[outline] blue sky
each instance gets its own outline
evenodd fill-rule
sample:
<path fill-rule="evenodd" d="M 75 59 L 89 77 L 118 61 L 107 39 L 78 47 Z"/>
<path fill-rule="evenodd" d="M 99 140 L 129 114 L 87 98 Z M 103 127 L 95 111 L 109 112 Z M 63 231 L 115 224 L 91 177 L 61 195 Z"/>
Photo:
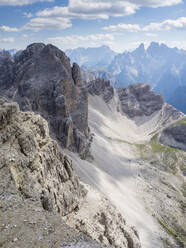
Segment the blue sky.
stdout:
<path fill-rule="evenodd" d="M 103 45 L 108 45 L 115 51 L 120 52 L 137 47 L 142 41 L 147 46 L 152 41 L 162 42 L 172 47 L 177 46 L 177 47 L 186 49 L 186 0 L 0 0 L 0 49 L 23 49 L 31 43 L 38 42 L 51 43 L 59 47 L 63 50 L 70 48 L 98 46 Z"/>

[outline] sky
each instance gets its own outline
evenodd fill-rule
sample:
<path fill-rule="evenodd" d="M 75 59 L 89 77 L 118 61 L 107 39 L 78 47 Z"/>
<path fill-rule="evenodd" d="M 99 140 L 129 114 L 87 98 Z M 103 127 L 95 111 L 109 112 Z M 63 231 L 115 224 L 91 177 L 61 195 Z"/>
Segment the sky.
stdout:
<path fill-rule="evenodd" d="M 186 49 L 186 0 L 0 0 L 0 49 L 25 49 L 27 45 L 36 42 L 51 43 L 63 50 L 80 47 L 95 47 L 103 45 L 107 45 L 116 52 L 121 52 L 134 49 L 142 42 L 147 46 L 153 41 L 166 44 L 171 47 L 176 47 Z"/>

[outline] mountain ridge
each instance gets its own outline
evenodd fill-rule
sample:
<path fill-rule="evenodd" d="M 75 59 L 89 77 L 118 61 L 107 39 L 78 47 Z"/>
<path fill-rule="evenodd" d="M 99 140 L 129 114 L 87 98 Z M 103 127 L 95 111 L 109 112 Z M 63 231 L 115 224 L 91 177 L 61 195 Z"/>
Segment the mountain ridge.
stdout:
<path fill-rule="evenodd" d="M 11 185 L 15 185 L 15 190 L 22 189 L 26 196 L 36 195 L 39 203 L 47 210 L 54 209 L 65 215 L 64 221 L 73 228 L 77 229 L 99 242 L 119 248 L 158 248 L 182 248 L 185 241 L 184 210 L 185 152 L 179 149 L 170 147 L 172 143 L 161 145 L 161 136 L 165 130 L 186 116 L 163 100 L 162 96 L 154 92 L 149 85 L 145 84 L 132 85 L 127 88 L 121 88 L 115 89 L 108 80 L 98 78 L 84 84 L 81 78 L 81 72 L 79 66 L 75 63 L 71 66 L 68 57 L 55 46 L 39 43 L 28 46 L 26 50 L 15 56 L 15 61 L 8 56 L 3 57 L 0 64 L 0 94 L 18 102 L 23 112 L 19 111 L 17 104 L 13 104 L 1 99 L 0 105 L 1 144 L 0 148 L 3 167 L 3 171 L 7 175 L 13 173 Z M 57 140 L 53 142 L 48 135 L 41 116 L 46 118 L 49 123 L 50 135 Z M 8 155 L 18 154 L 16 164 L 8 164 Z M 56 137 L 59 130 L 56 125 L 56 120 L 59 125 L 60 131 L 63 136 L 62 141 Z M 173 131 L 175 141 L 179 138 L 180 130 L 177 134 Z M 23 157 L 31 163 L 27 164 L 19 161 Z M 81 188 L 77 174 L 81 180 L 83 185 Z M 2 179 L 3 189 L 7 190 Z M 34 111 L 38 116 L 27 111 Z M 79 139 L 75 140 L 78 131 Z M 40 168 L 45 171 L 39 174 Z M 72 190 L 75 186 L 77 193 Z M 179 143 L 185 143 L 184 139 Z M 11 152 L 5 152 L 7 148 Z M 145 49 L 141 46 L 140 51 Z M 40 156 L 39 160 L 34 158 Z M 24 178 L 27 173 L 29 177 Z M 89 132 L 85 135 L 85 130 Z"/>
<path fill-rule="evenodd" d="M 179 98 L 176 98 L 176 93 L 179 89 L 180 86 L 184 87 L 186 80 L 185 72 L 186 64 L 186 51 L 182 49 L 168 47 L 165 43 L 152 42 L 146 49 L 143 43 L 138 46 L 135 50 L 131 51 L 124 51 L 123 53 L 117 54 L 109 59 L 109 64 L 104 69 L 100 67 L 96 69 L 93 64 L 86 68 L 82 68 L 83 72 L 82 74 L 84 81 L 89 80 L 89 78 L 93 79 L 89 74 L 95 79 L 99 77 L 103 77 L 106 81 L 110 79 L 113 85 L 118 88 L 126 87 L 132 84 L 141 83 L 146 83 L 150 84 L 153 89 L 158 93 L 162 93 L 165 99 L 168 103 L 173 104 L 182 111 L 186 113 L 186 109 L 184 108 L 182 103 L 179 104 Z M 95 47 L 95 55 L 96 53 L 99 60 L 100 52 Z M 72 61 L 74 61 L 74 57 L 68 54 Z M 85 70 L 88 70 L 86 75 Z M 174 98 L 174 101 L 170 100 Z"/>
<path fill-rule="evenodd" d="M 79 48 L 66 50 L 67 57 L 68 56 L 69 56 L 72 62 L 76 62 L 77 63 L 83 68 L 95 68 L 93 69 L 100 68 L 105 68 L 108 66 L 109 60 L 113 60 L 111 59 L 117 54 L 107 46 L 103 45 L 104 46 L 97 47 L 83 48 Z M 98 55 L 99 53 L 99 57 Z"/>

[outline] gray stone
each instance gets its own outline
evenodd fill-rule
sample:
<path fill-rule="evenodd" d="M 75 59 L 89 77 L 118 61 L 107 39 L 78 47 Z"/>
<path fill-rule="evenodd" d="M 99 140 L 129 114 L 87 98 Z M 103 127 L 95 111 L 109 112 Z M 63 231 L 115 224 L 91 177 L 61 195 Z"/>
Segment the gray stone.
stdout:
<path fill-rule="evenodd" d="M 30 45 L 23 51 L 16 55 L 14 61 L 8 53 L 3 55 L 3 58 L 0 59 L 0 94 L 16 101 L 19 105 L 21 110 L 26 111 L 33 111 L 48 120 L 51 134 L 55 137 L 62 146 L 76 152 L 82 153 L 86 150 L 89 143 L 88 136 L 88 96 L 86 88 L 82 84 L 81 74 L 79 66 L 75 63 L 71 69 L 71 67 L 69 58 L 63 52 L 53 45 L 45 45 L 41 43 L 35 43 Z M 79 133 L 78 137 L 83 145 L 78 147 L 77 138 L 74 134 Z"/>
<path fill-rule="evenodd" d="M 0 154 L 1 182 L 4 182 L 3 174 L 9 175 L 7 181 L 1 188 L 3 192 L 18 192 L 25 198 L 30 198 L 34 200 L 40 201 L 44 209 L 50 211 L 58 212 L 62 215 L 65 215 L 71 212 L 78 207 L 81 200 L 87 192 L 82 185 L 81 185 L 77 176 L 73 169 L 71 160 L 61 152 L 56 142 L 50 139 L 49 135 L 47 122 L 38 115 L 27 112 L 26 113 L 20 112 L 16 103 L 11 103 L 1 98 L 0 101 Z"/>
<path fill-rule="evenodd" d="M 112 85 L 111 87 L 110 81 L 107 81 L 103 79 L 99 78 L 98 78 L 94 80 L 89 82 L 87 85 L 87 87 L 89 94 L 94 95 L 100 96 L 101 95 L 106 103 L 110 102 L 114 95 L 114 89 Z"/>
<path fill-rule="evenodd" d="M 121 88 L 117 90 L 119 98 L 121 103 L 121 110 L 131 118 L 138 116 L 144 116 L 142 115 L 148 116 L 161 109 L 164 103 L 162 96 L 154 93 L 150 88 L 151 87 L 147 84 L 135 84 L 137 85 L 132 85 L 127 88 Z"/>
<path fill-rule="evenodd" d="M 174 125 L 164 129 L 162 133 L 161 134 L 160 139 L 160 143 L 176 148 L 181 149 L 185 151 L 186 151 L 186 125 L 184 124 L 179 124 L 179 121 L 178 124 L 174 124 Z"/>

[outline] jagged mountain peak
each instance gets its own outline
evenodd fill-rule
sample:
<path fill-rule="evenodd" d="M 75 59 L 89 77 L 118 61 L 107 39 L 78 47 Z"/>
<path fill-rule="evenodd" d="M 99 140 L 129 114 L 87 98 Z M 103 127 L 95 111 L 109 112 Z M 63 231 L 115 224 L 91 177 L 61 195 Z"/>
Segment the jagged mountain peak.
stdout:
<path fill-rule="evenodd" d="M 106 68 L 111 60 L 113 59 L 116 54 L 109 46 L 104 45 L 99 47 L 78 48 L 74 49 L 66 50 L 67 56 L 69 56 L 71 60 L 72 64 L 74 62 L 78 63 L 81 67 L 88 68 Z M 98 55 L 99 53 L 99 57 Z"/>
<path fill-rule="evenodd" d="M 157 42 L 152 42 L 146 50 L 142 44 L 137 49 L 132 52 L 129 52 L 117 55 L 112 61 L 108 67 L 108 72 L 110 72 L 114 77 L 115 86 L 118 88 L 126 87 L 131 84 L 147 82 L 150 84 L 157 93 L 161 93 L 167 102 L 171 104 L 174 103 L 174 106 L 185 112 L 186 112 L 185 108 L 183 108 L 183 100 L 179 101 L 179 100 L 176 96 L 180 86 L 184 89 L 186 80 L 185 79 L 186 57 L 186 52 L 177 48 L 170 48 L 165 44 L 161 44 Z M 184 99 L 184 94 L 183 95 L 182 99 Z"/>
<path fill-rule="evenodd" d="M 136 54 L 138 53 L 139 54 L 145 53 L 145 48 L 144 43 L 141 43 L 134 51 L 133 53 Z"/>
<path fill-rule="evenodd" d="M 152 56 L 160 56 L 162 57 L 170 54 L 170 52 L 176 52 L 175 49 L 171 48 L 169 48 L 166 44 L 157 42 L 151 42 L 151 43 L 147 49 L 147 53 Z"/>
<path fill-rule="evenodd" d="M 3 72 L 0 77 L 0 83 L 1 93 L 11 99 L 13 99 L 18 102 L 21 109 L 25 111 L 33 111 L 39 113 L 49 121 L 51 131 L 62 145 L 67 148 L 75 149 L 79 152 L 85 148 L 85 144 L 88 137 L 87 108 L 88 96 L 87 90 L 83 87 L 79 65 L 75 64 L 71 67 L 69 58 L 65 54 L 65 53 L 56 47 L 50 44 L 46 45 L 42 43 L 35 43 L 30 45 L 24 50 L 16 56 L 13 62 L 8 61 L 6 68 L 3 63 L 2 68 Z M 75 121 L 78 122 L 76 127 Z"/>
<path fill-rule="evenodd" d="M 16 61 L 21 61 L 24 57 L 28 60 L 31 59 L 35 59 L 35 57 L 39 57 L 50 56 L 56 57 L 62 60 L 69 60 L 65 53 L 55 46 L 51 44 L 44 45 L 46 44 L 42 43 L 34 43 L 32 44 L 31 44 L 24 50 L 18 54 L 15 58 Z M 61 61 L 64 62 L 66 61 Z"/>

